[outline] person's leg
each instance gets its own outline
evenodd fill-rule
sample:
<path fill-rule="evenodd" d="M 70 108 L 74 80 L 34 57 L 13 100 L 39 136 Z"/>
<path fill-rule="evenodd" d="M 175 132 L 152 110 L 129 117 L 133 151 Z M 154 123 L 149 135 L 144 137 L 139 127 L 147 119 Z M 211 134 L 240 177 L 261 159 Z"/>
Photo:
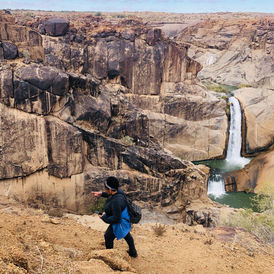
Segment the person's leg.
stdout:
<path fill-rule="evenodd" d="M 113 242 L 115 238 L 115 236 L 113 232 L 112 226 L 110 224 L 106 231 L 104 235 L 105 241 L 105 245 L 106 249 L 112 249 L 113 247 Z"/>
<path fill-rule="evenodd" d="M 137 257 L 138 255 L 135 247 L 134 240 L 130 233 L 130 232 L 125 236 L 124 240 L 125 239 L 129 247 L 128 254 L 132 257 Z"/>

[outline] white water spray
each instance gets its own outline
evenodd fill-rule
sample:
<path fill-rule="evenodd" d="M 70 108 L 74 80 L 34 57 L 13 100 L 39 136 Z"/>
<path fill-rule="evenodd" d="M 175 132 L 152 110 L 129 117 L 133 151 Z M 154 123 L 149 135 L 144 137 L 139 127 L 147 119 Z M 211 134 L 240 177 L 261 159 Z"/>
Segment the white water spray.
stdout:
<path fill-rule="evenodd" d="M 231 120 L 230 118 L 229 140 L 228 144 L 227 155 L 225 161 L 224 171 L 229 170 L 234 170 L 243 168 L 247 164 L 248 164 L 250 160 L 246 158 L 241 157 L 241 152 L 242 134 L 241 129 L 242 121 L 242 117 L 241 108 L 238 100 L 234 97 L 229 97 L 230 107 L 230 114 Z M 218 173 L 217 174 L 213 174 L 210 178 L 208 182 L 208 194 L 212 194 L 215 198 L 221 196 L 225 194 L 225 189 L 224 180 L 222 174 Z"/>
<path fill-rule="evenodd" d="M 230 166 L 234 166 L 239 168 L 239 169 L 244 167 L 249 161 L 249 159 L 242 157 L 241 156 L 242 133 L 241 129 L 242 123 L 242 117 L 241 108 L 238 100 L 234 97 L 230 97 L 229 99 L 230 105 L 230 115 L 231 119 L 230 122 L 229 139 L 226 160 Z"/>
<path fill-rule="evenodd" d="M 225 189 L 224 180 L 221 174 L 213 174 L 215 175 L 211 175 L 211 177 L 208 182 L 208 195 L 213 195 L 215 197 L 220 197 L 225 194 Z"/>

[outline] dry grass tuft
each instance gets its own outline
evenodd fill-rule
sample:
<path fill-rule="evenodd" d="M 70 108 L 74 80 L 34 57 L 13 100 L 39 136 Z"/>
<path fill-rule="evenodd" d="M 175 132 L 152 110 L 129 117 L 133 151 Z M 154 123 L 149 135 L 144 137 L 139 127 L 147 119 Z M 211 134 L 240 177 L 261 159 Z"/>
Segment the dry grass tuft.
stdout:
<path fill-rule="evenodd" d="M 163 236 L 163 235 L 166 231 L 166 226 L 162 224 L 156 224 L 152 227 L 154 232 L 156 236 Z"/>

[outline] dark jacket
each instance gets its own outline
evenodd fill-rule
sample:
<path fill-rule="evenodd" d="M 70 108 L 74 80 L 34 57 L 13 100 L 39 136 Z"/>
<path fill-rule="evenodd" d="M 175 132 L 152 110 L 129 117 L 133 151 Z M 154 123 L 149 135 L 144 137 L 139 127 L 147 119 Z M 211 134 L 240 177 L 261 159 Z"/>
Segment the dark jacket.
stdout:
<path fill-rule="evenodd" d="M 123 191 L 119 188 L 118 187 L 118 191 L 114 195 L 108 196 L 108 194 L 104 192 L 102 193 L 102 197 L 108 197 L 105 207 L 105 213 L 102 217 L 103 221 L 109 224 L 116 224 L 121 222 L 121 215 L 122 211 L 126 208 L 127 204 L 125 199 L 125 195 Z"/>

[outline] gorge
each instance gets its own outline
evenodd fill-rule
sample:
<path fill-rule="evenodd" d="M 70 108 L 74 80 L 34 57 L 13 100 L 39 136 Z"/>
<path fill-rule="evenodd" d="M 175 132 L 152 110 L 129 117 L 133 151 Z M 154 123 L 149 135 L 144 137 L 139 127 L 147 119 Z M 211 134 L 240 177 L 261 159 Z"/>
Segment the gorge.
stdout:
<path fill-rule="evenodd" d="M 71 212 L 88 213 L 91 202 L 89 196 L 90 191 L 100 189 L 105 178 L 110 175 L 117 175 L 127 193 L 141 204 L 160 208 L 174 219 L 181 220 L 185 218 L 186 209 L 192 201 L 198 200 L 205 204 L 209 202 L 207 195 L 207 180 L 210 172 L 207 167 L 194 165 L 191 161 L 224 158 L 226 146 L 228 122 L 225 97 L 206 86 L 201 80 L 208 78 L 208 71 L 212 69 L 211 77 L 216 76 L 212 81 L 237 85 L 233 64 L 237 61 L 239 65 L 237 69 L 245 71 L 252 59 L 258 66 L 264 61 L 271 64 L 272 40 L 271 19 L 264 21 L 258 16 L 249 20 L 245 14 L 237 20 L 230 19 L 225 24 L 218 14 L 213 21 L 201 17 L 199 23 L 187 27 L 173 39 L 169 39 L 161 30 L 161 26 L 152 27 L 153 23 L 145 24 L 138 18 L 109 21 L 89 14 L 64 13 L 62 19 L 52 20 L 52 13 L 38 12 L 27 22 L 19 11 L 10 14 L 3 11 L 0 15 L 1 46 L 0 51 L 1 66 L 0 73 L 0 119 L 1 141 L 0 188 L 3 195 L 37 207 L 58 207 Z M 244 120 L 244 154 L 254 156 L 262 150 L 269 151 L 273 143 L 273 116 L 271 112 L 273 93 L 271 89 L 273 73 L 270 67 L 266 66 L 267 73 L 260 72 L 255 80 L 249 73 L 247 78 L 255 87 L 238 89 L 236 96 L 243 106 Z M 267 108 L 250 108 L 254 102 L 262 102 L 261 97 L 268 102 Z M 247 22 L 240 35 L 234 35 L 236 27 L 243 22 Z M 266 125 L 256 127 L 256 139 L 251 131 L 262 119 Z M 225 76 L 220 74 L 225 62 L 228 69 Z M 247 102 L 241 95 L 246 92 L 251 96 Z M 261 96 L 256 97 L 257 90 L 261 90 Z M 213 48 L 211 41 L 218 40 Z M 225 32 L 218 29 L 222 24 Z M 229 174 L 230 178 L 240 176 Z M 252 181 L 253 189 L 257 184 Z"/>

